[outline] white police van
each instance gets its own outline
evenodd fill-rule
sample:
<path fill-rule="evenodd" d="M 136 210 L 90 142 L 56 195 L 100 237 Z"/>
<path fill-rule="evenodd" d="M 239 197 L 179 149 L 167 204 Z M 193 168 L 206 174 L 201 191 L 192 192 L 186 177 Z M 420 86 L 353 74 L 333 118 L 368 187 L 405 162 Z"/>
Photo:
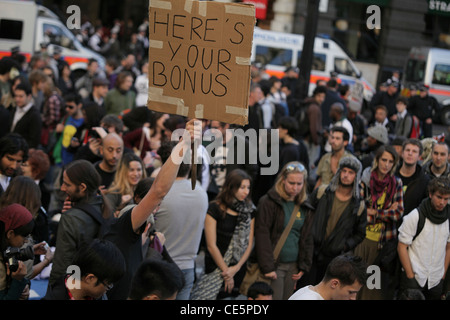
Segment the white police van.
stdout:
<path fill-rule="evenodd" d="M 270 30 L 267 30 L 256 27 L 254 31 L 252 53 L 251 61 L 265 66 L 266 71 L 269 75 L 273 75 L 282 78 L 287 67 L 293 66 L 298 67 L 300 62 L 304 39 L 304 35 L 278 32 Z M 363 88 L 363 98 L 367 103 L 371 100 L 375 90 L 371 84 L 361 76 L 362 74 L 351 59 L 337 43 L 330 39 L 323 37 L 316 36 L 314 46 L 314 55 L 310 79 L 309 93 L 311 94 L 316 85 L 316 80 L 322 79 L 328 82 L 331 72 L 337 72 L 340 82 L 352 86 L 356 83 L 362 84 Z"/>
<path fill-rule="evenodd" d="M 48 50 L 50 54 L 58 47 L 64 60 L 68 62 L 73 73 L 82 72 L 86 69 L 89 58 L 95 58 L 98 62 L 100 67 L 104 69 L 105 63 L 104 57 L 89 49 L 84 47 L 54 12 L 43 6 L 37 4 L 33 1 L 28 1 L 0 0 L 0 58 L 11 55 L 11 49 L 18 46 L 20 54 L 24 55 L 29 63 L 33 54 L 40 51 L 40 44 L 45 42 L 49 43 Z"/>
<path fill-rule="evenodd" d="M 410 95 L 409 89 L 411 85 L 424 84 L 429 87 L 428 93 L 436 98 L 442 107 L 440 114 L 437 115 L 441 123 L 450 127 L 450 50 L 428 47 L 412 47 L 408 55 L 404 68 L 402 81 L 405 88 L 402 94 L 406 96 Z"/>

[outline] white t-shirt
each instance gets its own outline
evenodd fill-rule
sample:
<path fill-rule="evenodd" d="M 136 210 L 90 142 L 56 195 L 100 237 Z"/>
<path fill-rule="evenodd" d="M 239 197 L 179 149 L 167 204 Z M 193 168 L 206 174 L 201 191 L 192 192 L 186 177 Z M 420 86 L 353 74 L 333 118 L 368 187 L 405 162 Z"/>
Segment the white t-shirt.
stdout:
<path fill-rule="evenodd" d="M 324 299 L 320 294 L 316 292 L 311 289 L 311 284 L 300 289 L 293 294 L 288 300 L 324 300 Z"/>

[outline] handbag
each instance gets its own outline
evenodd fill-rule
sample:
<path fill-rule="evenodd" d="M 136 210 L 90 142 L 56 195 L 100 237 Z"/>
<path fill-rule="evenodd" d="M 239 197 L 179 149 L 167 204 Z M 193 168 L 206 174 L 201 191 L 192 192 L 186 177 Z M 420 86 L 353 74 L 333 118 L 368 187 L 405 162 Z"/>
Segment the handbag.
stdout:
<path fill-rule="evenodd" d="M 265 277 L 261 271 L 257 262 L 251 263 L 247 261 L 246 273 L 240 287 L 240 293 L 246 296 L 249 288 L 253 283 L 258 282 L 264 282 L 269 284 L 271 283 L 271 279 Z M 274 249 L 273 255 L 276 262 L 283 246 L 292 227 L 299 209 L 299 206 L 296 204 L 293 210 L 289 221 Z"/>

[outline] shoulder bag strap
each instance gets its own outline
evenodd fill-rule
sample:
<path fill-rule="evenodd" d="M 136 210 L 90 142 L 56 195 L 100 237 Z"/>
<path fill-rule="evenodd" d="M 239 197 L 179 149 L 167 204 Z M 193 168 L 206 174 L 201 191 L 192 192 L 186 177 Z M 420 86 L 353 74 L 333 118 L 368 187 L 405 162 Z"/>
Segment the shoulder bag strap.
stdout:
<path fill-rule="evenodd" d="M 296 204 L 291 214 L 290 220 L 289 220 L 288 224 L 284 230 L 274 250 L 274 259 L 277 260 L 278 256 L 281 251 L 282 247 L 283 246 L 292 227 L 299 209 L 299 205 Z"/>

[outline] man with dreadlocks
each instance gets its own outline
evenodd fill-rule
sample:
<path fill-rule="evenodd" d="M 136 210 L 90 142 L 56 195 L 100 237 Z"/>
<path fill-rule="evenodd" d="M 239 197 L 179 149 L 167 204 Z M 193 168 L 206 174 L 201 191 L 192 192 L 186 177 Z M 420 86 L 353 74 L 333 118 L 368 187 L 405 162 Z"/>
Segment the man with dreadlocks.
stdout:
<path fill-rule="evenodd" d="M 312 230 L 314 241 L 314 253 L 312 266 L 309 273 L 304 275 L 297 286 L 314 285 L 321 281 L 325 273 L 326 268 L 333 258 L 339 255 L 352 250 L 365 238 L 367 219 L 367 214 L 364 202 L 360 195 L 359 184 L 362 168 L 360 161 L 355 156 L 343 157 L 339 162 L 338 169 L 331 181 L 329 185 L 323 185 L 315 189 L 310 197 L 315 210 L 314 219 Z"/>

